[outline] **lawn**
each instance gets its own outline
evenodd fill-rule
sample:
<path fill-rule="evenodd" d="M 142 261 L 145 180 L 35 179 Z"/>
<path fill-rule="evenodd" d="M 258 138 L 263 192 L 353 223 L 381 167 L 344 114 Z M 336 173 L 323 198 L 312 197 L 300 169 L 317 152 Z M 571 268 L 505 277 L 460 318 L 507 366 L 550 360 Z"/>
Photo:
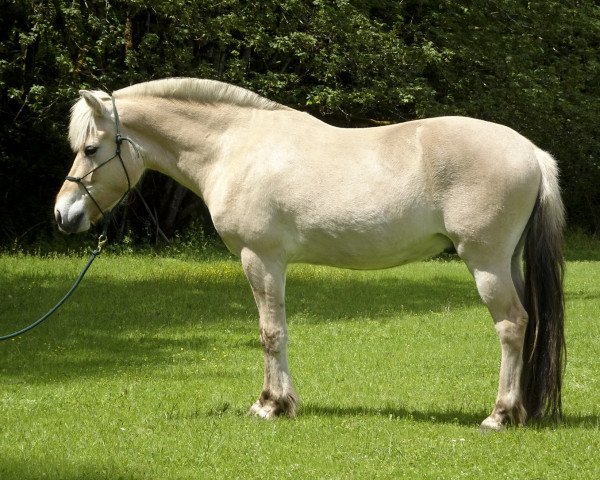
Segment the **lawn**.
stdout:
<path fill-rule="evenodd" d="M 297 420 L 259 421 L 245 414 L 262 386 L 262 353 L 258 340 L 256 308 L 238 262 L 230 259 L 188 260 L 151 255 L 112 254 L 109 250 L 98 259 L 73 297 L 51 320 L 22 337 L 0 344 L 0 479 L 69 479 L 398 478 L 548 478 L 600 478 L 600 261 L 569 261 L 566 281 L 568 362 L 563 399 L 566 418 L 562 425 L 510 429 L 500 434 L 480 435 L 478 425 L 494 405 L 499 361 L 499 346 L 491 321 L 462 262 L 433 260 L 379 272 L 356 272 L 310 266 L 293 266 L 289 271 L 287 312 L 290 330 L 290 365 L 302 402 Z M 66 291 L 85 262 L 84 256 L 37 256 L 0 254 L 0 333 L 8 333 L 40 315 Z"/>

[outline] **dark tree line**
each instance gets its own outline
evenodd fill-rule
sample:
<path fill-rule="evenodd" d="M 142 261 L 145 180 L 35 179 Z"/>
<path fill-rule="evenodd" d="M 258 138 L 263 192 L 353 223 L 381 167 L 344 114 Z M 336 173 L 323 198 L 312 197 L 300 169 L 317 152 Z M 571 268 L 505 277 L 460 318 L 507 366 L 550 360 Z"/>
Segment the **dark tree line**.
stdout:
<path fill-rule="evenodd" d="M 510 125 L 556 156 L 562 171 L 562 184 L 571 226 L 600 235 L 600 140 L 597 134 L 600 117 L 600 7 L 596 1 L 439 0 L 289 0 L 285 1 L 179 0 L 40 0 L 0 1 L 0 245 L 53 237 L 52 200 L 73 158 L 65 138 L 69 109 L 80 88 L 115 90 L 133 83 L 170 76 L 192 76 L 218 79 L 247 87 L 269 98 L 343 126 L 365 126 L 437 115 L 467 115 Z M 140 188 L 168 237 L 194 224 L 210 228 L 210 219 L 200 199 L 157 173 L 146 176 Z M 115 232 L 141 239 L 155 234 L 142 205 L 134 196 L 119 215 Z"/>

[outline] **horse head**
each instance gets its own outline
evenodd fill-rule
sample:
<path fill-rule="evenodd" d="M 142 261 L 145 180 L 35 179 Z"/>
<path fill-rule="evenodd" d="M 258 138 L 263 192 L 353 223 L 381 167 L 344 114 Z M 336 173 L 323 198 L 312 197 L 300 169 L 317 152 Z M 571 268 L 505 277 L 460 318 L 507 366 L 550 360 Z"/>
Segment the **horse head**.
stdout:
<path fill-rule="evenodd" d="M 121 201 L 141 176 L 143 170 L 139 158 L 136 157 L 137 149 L 129 138 L 121 136 L 119 118 L 113 98 L 103 91 L 94 92 L 81 90 L 81 97 L 72 107 L 69 131 L 69 140 L 73 150 L 76 155 L 72 166 L 57 196 L 55 206 L 55 218 L 60 230 L 66 233 L 76 233 L 88 230 L 90 226 L 103 218 L 105 214 Z M 127 141 L 130 148 L 122 148 L 123 139 Z"/>

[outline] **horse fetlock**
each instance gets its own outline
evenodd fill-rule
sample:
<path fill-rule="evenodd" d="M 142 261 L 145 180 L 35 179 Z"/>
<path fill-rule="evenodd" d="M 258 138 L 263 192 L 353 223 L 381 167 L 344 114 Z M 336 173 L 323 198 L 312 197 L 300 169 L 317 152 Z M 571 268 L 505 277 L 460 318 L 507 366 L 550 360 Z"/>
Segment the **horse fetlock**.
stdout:
<path fill-rule="evenodd" d="M 503 423 L 512 425 L 517 426 L 524 425 L 526 418 L 526 413 L 523 406 L 520 402 L 509 408 L 503 409 L 498 411 L 498 415 L 503 419 Z"/>
<path fill-rule="evenodd" d="M 514 426 L 524 425 L 527 417 L 526 411 L 521 401 L 520 400 L 512 403 L 512 405 L 508 405 L 503 402 L 497 402 L 493 412 L 482 423 L 480 427 L 481 430 L 491 430 L 500 431 L 505 429 L 506 425 L 516 425 Z"/>
<path fill-rule="evenodd" d="M 520 402 L 513 407 L 512 414 L 511 419 L 512 417 L 512 423 L 516 425 L 525 425 L 527 418 L 527 413 L 522 403 Z"/>
<path fill-rule="evenodd" d="M 255 416 L 265 419 L 271 419 L 282 416 L 286 416 L 290 418 L 294 418 L 296 414 L 297 398 L 295 392 L 290 392 L 284 395 L 275 395 L 268 391 L 264 390 L 257 401 L 251 406 L 250 413 Z"/>

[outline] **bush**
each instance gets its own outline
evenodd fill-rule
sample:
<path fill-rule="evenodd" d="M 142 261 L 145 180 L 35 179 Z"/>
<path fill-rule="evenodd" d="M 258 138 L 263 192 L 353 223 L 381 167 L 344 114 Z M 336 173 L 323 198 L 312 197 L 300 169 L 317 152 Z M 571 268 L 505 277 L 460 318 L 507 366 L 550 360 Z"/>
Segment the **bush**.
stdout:
<path fill-rule="evenodd" d="M 0 217 L 0 245 L 53 234 L 51 204 L 72 159 L 65 137 L 69 108 L 80 88 L 114 90 L 130 84 L 168 76 L 192 76 L 214 78 L 244 86 L 281 103 L 307 111 L 333 123 L 346 126 L 364 126 L 428 116 L 452 114 L 468 115 L 510 125 L 556 156 L 561 166 L 564 192 L 571 224 L 589 232 L 600 234 L 600 167 L 597 157 L 600 145 L 594 133 L 600 123 L 600 63 L 596 54 L 600 46 L 600 7 L 593 1 L 556 1 L 474 0 L 467 2 L 412 0 L 401 2 L 393 0 L 321 0 L 188 2 L 183 0 L 158 0 L 149 5 L 138 0 L 73 2 L 65 0 L 38 2 L 27 0 L 7 4 L 0 19 L 0 164 Z M 210 219 L 199 199 L 161 176 L 151 175 L 141 188 L 169 237 L 194 222 L 210 230 Z M 142 207 L 135 201 L 125 209 L 115 230 L 143 237 L 148 230 Z"/>

